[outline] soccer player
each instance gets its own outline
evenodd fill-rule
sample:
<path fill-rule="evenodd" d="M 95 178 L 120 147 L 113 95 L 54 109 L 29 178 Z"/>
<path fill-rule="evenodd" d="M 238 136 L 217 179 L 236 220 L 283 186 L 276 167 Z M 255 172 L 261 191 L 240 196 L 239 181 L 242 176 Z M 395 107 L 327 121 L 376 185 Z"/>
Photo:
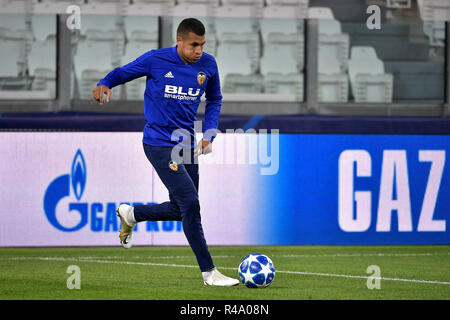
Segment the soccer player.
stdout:
<path fill-rule="evenodd" d="M 199 20 L 192 18 L 182 20 L 177 29 L 177 46 L 149 51 L 130 63 L 113 70 L 101 80 L 93 91 L 93 97 L 101 104 L 110 101 L 112 88 L 140 77 L 146 76 L 146 87 L 144 95 L 144 111 L 146 122 L 143 137 L 143 146 L 145 154 L 169 192 L 169 201 L 156 205 L 138 205 L 134 207 L 124 204 L 118 207 L 117 212 L 122 224 L 119 236 L 123 248 L 131 248 L 132 231 L 136 223 L 144 221 L 182 221 L 184 233 L 195 255 L 201 271 L 205 285 L 220 286 L 233 286 L 239 284 L 238 280 L 223 275 L 215 268 L 205 240 L 201 220 L 199 199 L 198 195 L 199 177 L 197 161 L 183 161 L 172 157 L 173 148 L 180 148 L 178 154 L 185 159 L 192 159 L 212 151 L 212 144 L 217 130 L 222 98 L 216 61 L 212 55 L 203 52 L 205 41 L 205 27 Z M 204 92 L 206 100 L 203 138 L 196 147 L 194 127 L 198 106 Z"/>

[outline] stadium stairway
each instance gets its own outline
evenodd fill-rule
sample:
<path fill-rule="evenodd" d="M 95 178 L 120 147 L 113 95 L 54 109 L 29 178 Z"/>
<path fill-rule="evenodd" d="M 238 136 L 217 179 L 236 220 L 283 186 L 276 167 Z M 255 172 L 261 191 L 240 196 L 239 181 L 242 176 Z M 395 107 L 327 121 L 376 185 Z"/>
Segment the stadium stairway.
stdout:
<path fill-rule="evenodd" d="M 410 42 L 411 30 L 411 24 L 405 23 L 384 23 L 381 30 L 369 30 L 364 23 L 356 22 L 342 22 L 342 32 L 350 34 L 350 47 L 357 46 L 370 46 L 375 48 L 378 58 L 384 62 L 385 72 L 394 74 L 394 100 L 444 100 L 444 64 L 441 62 L 430 61 L 430 47 L 427 42 L 417 43 Z"/>
<path fill-rule="evenodd" d="M 431 62 L 411 61 L 407 62 L 401 61 L 388 61 L 384 64 L 386 73 L 392 73 L 394 76 L 394 99 L 423 100 L 444 100 L 444 78 L 445 76 L 443 63 L 437 62 Z"/>

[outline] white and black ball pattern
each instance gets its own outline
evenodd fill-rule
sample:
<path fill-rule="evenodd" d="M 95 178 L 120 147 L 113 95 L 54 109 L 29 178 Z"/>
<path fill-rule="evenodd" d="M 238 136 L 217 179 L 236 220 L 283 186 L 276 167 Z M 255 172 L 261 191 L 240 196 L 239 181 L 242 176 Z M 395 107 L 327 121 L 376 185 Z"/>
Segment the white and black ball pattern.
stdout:
<path fill-rule="evenodd" d="M 266 287 L 271 284 L 275 276 L 275 270 L 274 265 L 271 259 L 265 255 L 261 254 L 250 254 L 243 259 L 239 266 L 238 271 L 241 282 L 250 288 L 262 288 Z"/>

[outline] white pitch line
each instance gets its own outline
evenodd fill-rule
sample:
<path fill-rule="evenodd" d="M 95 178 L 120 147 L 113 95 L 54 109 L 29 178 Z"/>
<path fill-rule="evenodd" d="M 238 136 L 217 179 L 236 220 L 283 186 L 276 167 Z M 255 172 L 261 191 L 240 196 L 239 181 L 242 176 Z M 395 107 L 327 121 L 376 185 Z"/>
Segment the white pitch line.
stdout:
<path fill-rule="evenodd" d="M 450 252 L 445 253 L 377 253 L 357 254 L 359 253 L 354 254 L 350 253 L 324 254 L 310 254 L 298 255 L 294 254 L 282 255 L 278 255 L 275 257 L 292 258 L 299 258 L 303 257 L 307 258 L 312 257 L 407 257 L 412 256 L 410 257 L 429 256 L 450 256 Z"/>
<path fill-rule="evenodd" d="M 181 265 L 177 264 L 157 263 L 145 262 L 123 261 L 100 260 L 80 259 L 75 258 L 53 257 L 15 257 L 13 258 L 9 258 L 9 260 L 29 260 L 52 261 L 88 262 L 94 263 L 115 264 L 137 265 L 150 266 L 179 267 L 186 268 L 198 268 L 198 265 Z M 276 273 L 295 274 L 302 275 L 321 276 L 334 277 L 347 278 L 368 279 L 368 278 L 388 281 L 409 282 L 415 283 L 436 284 L 450 285 L 450 282 L 440 281 L 427 280 L 407 279 L 397 278 L 364 276 L 352 275 L 339 274 L 321 273 L 307 272 L 293 271 L 285 271 L 277 270 Z M 218 267 L 219 269 L 232 270 L 237 271 L 237 268 L 223 267 Z"/>
<path fill-rule="evenodd" d="M 450 256 L 450 252 L 444 252 L 442 253 L 370 253 L 364 254 L 354 253 L 356 254 L 348 253 L 324 254 L 297 254 L 275 255 L 270 255 L 271 258 L 309 258 L 332 257 L 411 257 L 434 256 Z M 126 259 L 124 258 L 133 259 L 187 259 L 194 258 L 194 254 L 189 256 L 123 256 L 82 256 L 77 258 L 82 259 Z M 240 256 L 230 255 L 213 255 L 212 258 L 244 258 Z"/>

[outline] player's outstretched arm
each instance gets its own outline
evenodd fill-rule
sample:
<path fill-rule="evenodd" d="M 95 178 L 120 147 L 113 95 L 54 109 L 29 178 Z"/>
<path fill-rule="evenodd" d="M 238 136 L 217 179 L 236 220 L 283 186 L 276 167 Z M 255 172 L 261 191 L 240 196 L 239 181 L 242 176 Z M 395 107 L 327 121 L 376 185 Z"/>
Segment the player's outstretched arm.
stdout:
<path fill-rule="evenodd" d="M 110 89 L 105 85 L 100 85 L 93 89 L 93 98 L 98 101 L 100 105 L 103 105 L 104 101 L 108 102 L 110 101 L 111 93 L 112 93 Z M 106 100 L 104 97 L 105 93 L 106 95 Z"/>
<path fill-rule="evenodd" d="M 135 60 L 121 67 L 117 67 L 100 80 L 95 89 L 93 89 L 93 96 L 95 100 L 99 101 L 100 105 L 102 105 L 104 101 L 109 102 L 111 95 L 111 89 L 117 86 L 133 80 L 143 76 L 150 76 L 151 72 L 152 58 L 154 50 L 152 50 L 146 53 L 145 53 L 139 57 Z M 104 97 L 105 93 L 107 96 L 105 101 Z"/>

